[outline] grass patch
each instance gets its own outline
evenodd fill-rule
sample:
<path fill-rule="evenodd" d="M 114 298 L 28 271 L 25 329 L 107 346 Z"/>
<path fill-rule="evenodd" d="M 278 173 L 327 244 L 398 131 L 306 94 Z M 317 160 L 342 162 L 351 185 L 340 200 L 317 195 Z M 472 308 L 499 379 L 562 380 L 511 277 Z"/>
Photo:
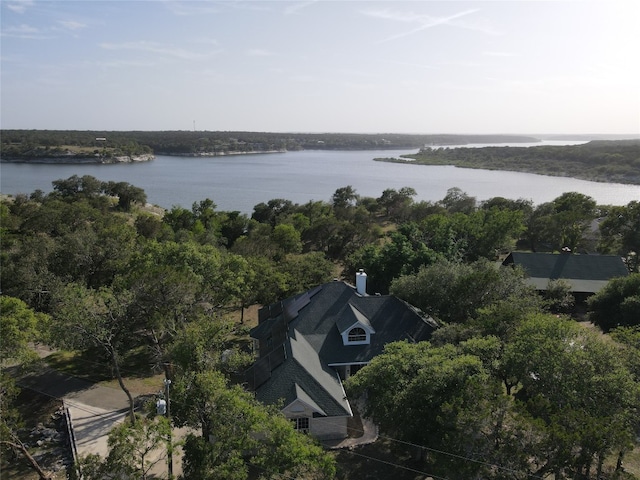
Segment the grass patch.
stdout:
<path fill-rule="evenodd" d="M 104 362 L 99 361 L 95 353 L 60 350 L 52 353 L 45 358 L 46 363 L 52 368 L 62 373 L 82 378 L 93 382 L 97 382 L 111 378 L 110 369 L 106 368 Z"/>
<path fill-rule="evenodd" d="M 62 373 L 75 376 L 96 383 L 113 380 L 115 376 L 109 359 L 98 350 L 78 351 L 59 350 L 52 353 L 45 358 L 46 363 L 52 368 Z M 146 347 L 138 347 L 128 352 L 121 357 L 120 370 L 123 377 L 144 379 L 155 374 L 153 362 Z"/>
<path fill-rule="evenodd" d="M 162 393 L 164 386 L 163 388 L 164 373 L 159 373 L 154 375 L 142 378 L 138 377 L 126 377 L 123 379 L 126 387 L 134 396 Z M 103 386 L 119 390 L 120 386 L 117 379 L 110 379 L 99 383 Z"/>
<path fill-rule="evenodd" d="M 625 457 L 623 464 L 624 467 L 627 472 L 631 473 L 640 479 L 640 446 L 636 446 L 636 447 L 633 451 L 628 453 Z"/>

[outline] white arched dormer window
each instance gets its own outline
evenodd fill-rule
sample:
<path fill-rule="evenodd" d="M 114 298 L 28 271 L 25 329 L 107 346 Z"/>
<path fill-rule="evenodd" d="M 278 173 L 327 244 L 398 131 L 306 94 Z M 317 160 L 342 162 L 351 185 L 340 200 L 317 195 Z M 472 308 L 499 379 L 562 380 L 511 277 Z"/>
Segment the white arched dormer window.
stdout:
<path fill-rule="evenodd" d="M 342 338 L 343 345 L 363 345 L 371 343 L 371 336 L 376 333 L 368 319 L 354 306 L 350 304 L 344 309 L 336 323 L 338 329 Z"/>
<path fill-rule="evenodd" d="M 367 332 L 363 328 L 359 327 L 353 327 L 348 333 L 347 339 L 348 343 L 360 343 L 367 342 Z"/>

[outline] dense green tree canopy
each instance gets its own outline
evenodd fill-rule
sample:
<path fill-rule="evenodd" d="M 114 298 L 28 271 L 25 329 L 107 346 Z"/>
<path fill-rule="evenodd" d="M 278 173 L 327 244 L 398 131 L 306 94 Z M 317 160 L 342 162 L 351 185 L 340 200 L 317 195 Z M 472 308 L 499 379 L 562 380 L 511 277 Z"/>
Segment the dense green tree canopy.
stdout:
<path fill-rule="evenodd" d="M 114 290 L 108 287 L 102 287 L 98 290 L 90 289 L 78 284 L 70 283 L 56 293 L 54 300 L 53 315 L 50 331 L 52 343 L 56 346 L 73 350 L 86 350 L 95 349 L 107 360 L 107 366 L 112 368 L 121 388 L 129 400 L 129 414 L 131 422 L 135 422 L 133 397 L 125 384 L 121 370 L 121 358 L 124 353 L 136 345 L 135 324 L 129 320 L 128 311 L 131 301 L 131 292 Z"/>
<path fill-rule="evenodd" d="M 0 313 L 2 318 L 0 322 L 0 364 L 9 359 L 25 360 L 33 357 L 34 353 L 28 344 L 40 338 L 46 330 L 48 318 L 46 315 L 34 312 L 27 304 L 20 299 L 4 295 L 0 295 Z"/>
<path fill-rule="evenodd" d="M 184 479 L 223 478 L 244 480 L 249 478 L 249 471 L 257 468 L 261 478 L 306 478 L 331 479 L 335 472 L 334 461 L 314 440 L 295 431 L 288 420 L 272 409 L 262 406 L 251 395 L 237 386 L 229 388 L 225 379 L 213 370 L 201 372 L 187 372 L 177 379 L 174 391 L 177 404 L 188 402 L 183 409 L 178 411 L 176 420 L 181 424 L 189 425 L 202 431 L 200 436 L 189 434 L 185 442 Z"/>
<path fill-rule="evenodd" d="M 613 282 L 589 302 L 591 319 L 616 341 L 604 344 L 577 325 L 540 314 L 550 305 L 525 284 L 521 271 L 499 267 L 496 259 L 516 245 L 552 251 L 568 245 L 634 257 L 637 201 L 625 207 L 598 206 L 588 197 L 572 191 L 534 209 L 528 201 L 493 198 L 479 204 L 460 189 L 451 189 L 441 202 L 414 202 L 412 189 L 385 190 L 379 198 L 360 197 L 352 186 L 340 188 L 329 201 L 311 201 L 301 206 L 283 198 L 257 205 L 251 219 L 237 212 L 220 212 L 209 198 L 164 212 L 144 208 L 139 199 L 125 205 L 111 195 L 130 192 L 128 185 L 76 176 L 55 182 L 53 193 L 36 192 L 0 202 L 2 237 L 2 337 L 6 355 L 16 356 L 37 327 L 45 325 L 54 345 L 95 352 L 117 372 L 124 354 L 142 352 L 148 365 L 162 366 L 172 383 L 174 421 L 199 431 L 186 442 L 186 474 L 195 479 L 214 475 L 230 478 L 331 478 L 334 463 L 309 438 L 296 434 L 284 417 L 255 403 L 249 394 L 231 384 L 250 361 L 246 325 L 234 324 L 227 316 L 254 304 L 270 304 L 333 279 L 343 267 L 349 281 L 360 267 L 368 272 L 370 293 L 390 291 L 441 321 L 429 345 L 397 344 L 352 378 L 353 393 L 369 391 L 370 411 L 385 430 L 419 446 L 428 471 L 445 478 L 525 478 L 529 475 L 575 478 L 602 470 L 602 460 L 626 452 L 632 445 L 639 365 L 635 332 L 640 315 L 636 274 Z M 571 311 L 564 285 L 552 288 L 553 312 Z M 597 243 L 594 219 L 600 217 L 601 242 Z M 262 445 L 248 432 L 264 432 Z M 461 462 L 449 453 L 475 461 Z M 37 312 L 51 312 L 51 321 Z M 247 445 L 255 452 L 248 460 Z"/>
<path fill-rule="evenodd" d="M 497 267 L 495 263 L 484 260 L 469 264 L 440 260 L 432 265 L 421 268 L 417 274 L 400 277 L 391 284 L 391 292 L 428 313 L 445 322 L 464 322 L 476 316 L 478 311 L 497 302 L 513 298 L 536 296 L 532 288 L 524 282 L 524 274 L 517 270 Z"/>
<path fill-rule="evenodd" d="M 544 455 L 541 459 L 541 472 L 566 472 L 587 473 L 593 461 L 604 461 L 605 456 L 625 449 L 632 442 L 635 413 L 640 401 L 640 387 L 626 367 L 616 346 L 573 322 L 550 316 L 534 316 L 519 326 L 515 335 L 507 345 L 505 362 L 512 373 L 520 379 L 522 389 L 517 395 L 531 417 L 537 420 L 535 427 L 543 437 Z"/>
<path fill-rule="evenodd" d="M 99 455 L 92 455 L 88 458 L 81 459 L 83 477 L 87 480 L 101 480 L 115 476 L 128 479 L 145 480 L 153 477 L 151 470 L 160 463 L 166 461 L 167 442 L 170 437 L 171 427 L 168 419 L 161 417 L 151 419 L 139 416 L 134 425 L 125 422 L 116 426 L 109 432 L 108 441 L 109 452 L 106 458 L 102 459 Z"/>
<path fill-rule="evenodd" d="M 604 253 L 620 254 L 628 257 L 629 259 L 635 257 L 635 261 L 629 262 L 630 271 L 638 272 L 640 262 L 636 259 L 640 253 L 640 201 L 633 201 L 625 206 L 621 206 L 611 207 L 606 213 L 605 217 L 600 224 L 599 230 L 601 235 L 600 248 Z M 632 251 L 635 255 L 629 255 Z"/>
<path fill-rule="evenodd" d="M 635 326 L 640 325 L 640 274 L 636 273 L 628 276 L 612 279 L 602 290 L 592 297 L 588 298 L 589 316 L 590 320 L 606 332 L 616 327 L 623 326 Z"/>
<path fill-rule="evenodd" d="M 372 416 L 387 435 L 413 445 L 423 453 L 429 471 L 446 478 L 520 478 L 553 476 L 560 479 L 602 474 L 604 460 L 632 446 L 637 425 L 636 412 L 640 402 L 640 387 L 618 345 L 573 322 L 550 315 L 531 314 L 519 323 L 506 341 L 491 336 L 470 338 L 457 344 L 432 345 L 426 342 L 416 344 L 404 342 L 387 345 L 385 352 L 347 381 L 347 390 L 350 395 L 367 395 L 366 413 Z M 499 384 L 506 372 L 518 387 L 506 390 Z"/>

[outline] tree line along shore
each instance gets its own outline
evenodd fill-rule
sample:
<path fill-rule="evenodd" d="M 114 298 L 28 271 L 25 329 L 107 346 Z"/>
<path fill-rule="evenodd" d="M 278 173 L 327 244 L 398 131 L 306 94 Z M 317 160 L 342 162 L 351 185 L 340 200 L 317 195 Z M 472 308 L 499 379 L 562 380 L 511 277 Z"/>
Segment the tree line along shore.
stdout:
<path fill-rule="evenodd" d="M 578 145 L 558 146 L 543 145 L 524 148 L 518 147 L 503 147 L 489 146 L 481 148 L 466 148 L 424 147 L 417 154 L 404 155 L 400 158 L 382 158 L 376 160 L 403 163 L 412 163 L 424 165 L 453 165 L 457 167 L 515 171 L 576 178 L 585 180 L 611 183 L 640 184 L 640 139 L 611 141 L 599 140 Z"/>
<path fill-rule="evenodd" d="M 7 162 L 50 163 L 115 163 L 153 160 L 154 155 L 187 156 L 211 156 L 282 152 L 314 149 L 327 150 L 363 150 L 420 149 L 418 153 L 397 158 L 376 158 L 381 161 L 430 165 L 454 165 L 458 167 L 516 171 L 556 176 L 564 176 L 593 181 L 629 184 L 640 184 L 640 139 L 626 139 L 606 140 L 595 137 L 582 137 L 589 143 L 564 146 L 497 147 L 465 148 L 467 144 L 528 143 L 540 142 L 541 138 L 520 135 L 386 134 L 300 133 L 173 131 L 67 131 L 45 130 L 1 130 L 0 160 Z"/>

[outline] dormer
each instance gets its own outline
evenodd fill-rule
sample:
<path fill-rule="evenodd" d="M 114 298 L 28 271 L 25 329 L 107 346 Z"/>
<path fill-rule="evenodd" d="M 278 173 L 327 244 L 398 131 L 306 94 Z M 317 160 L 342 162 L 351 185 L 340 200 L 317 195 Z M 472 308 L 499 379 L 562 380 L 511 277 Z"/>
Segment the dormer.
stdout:
<path fill-rule="evenodd" d="M 343 313 L 337 321 L 336 325 L 342 337 L 343 345 L 347 346 L 352 345 L 366 345 L 371 343 L 371 336 L 375 331 L 366 316 L 350 303 Z"/>

